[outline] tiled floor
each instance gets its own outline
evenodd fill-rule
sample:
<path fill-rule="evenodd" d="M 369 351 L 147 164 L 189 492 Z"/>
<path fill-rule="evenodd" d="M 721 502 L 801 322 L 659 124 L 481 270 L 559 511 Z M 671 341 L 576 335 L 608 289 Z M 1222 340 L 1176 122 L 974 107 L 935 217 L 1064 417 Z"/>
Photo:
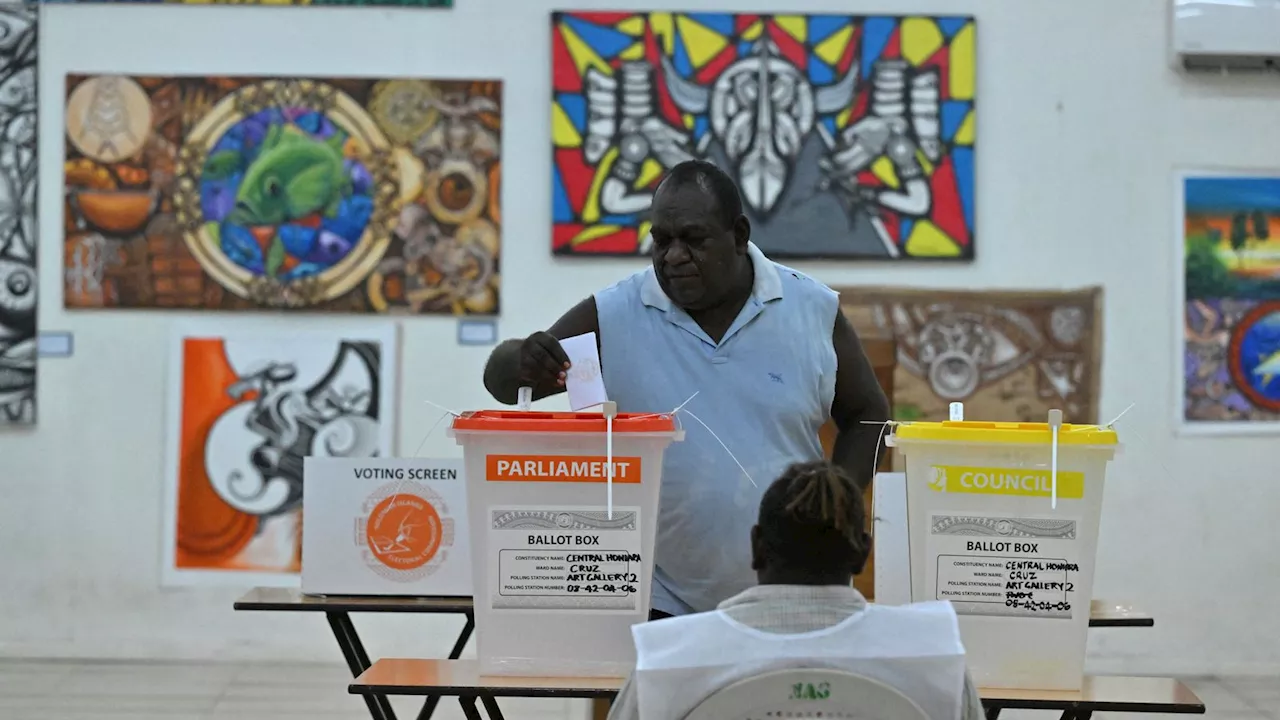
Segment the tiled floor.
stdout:
<path fill-rule="evenodd" d="M 361 700 L 346 694 L 347 670 L 337 665 L 238 665 L 203 663 L 68 662 L 0 660 L 0 717 L 4 720 L 300 720 L 364 720 L 369 717 Z M 1208 720 L 1280 720 L 1280 678 L 1202 678 L 1188 681 L 1208 706 Z M 504 714 L 512 720 L 585 720 L 589 715 L 585 701 L 502 700 Z M 1002 720 L 1052 720 L 1056 714 L 1039 712 L 1011 713 L 1002 714 Z M 398 716 L 405 720 L 416 717 L 420 702 L 394 700 Z M 463 720 L 458 704 L 445 701 L 435 716 L 440 720 Z M 1134 719 L 1174 717 L 1149 715 L 1097 716 L 1097 720 L 1125 717 Z"/>
<path fill-rule="evenodd" d="M 0 720 L 335 720 L 368 720 L 369 715 L 362 700 L 345 692 L 351 677 L 343 665 L 243 665 L 200 663 L 71 662 L 0 660 Z M 586 701 L 504 699 L 503 710 L 510 720 L 586 720 L 588 713 Z M 421 707 L 420 700 L 392 699 L 399 719 L 413 720 Z M 457 702 L 442 702 L 434 720 L 465 720 Z"/>

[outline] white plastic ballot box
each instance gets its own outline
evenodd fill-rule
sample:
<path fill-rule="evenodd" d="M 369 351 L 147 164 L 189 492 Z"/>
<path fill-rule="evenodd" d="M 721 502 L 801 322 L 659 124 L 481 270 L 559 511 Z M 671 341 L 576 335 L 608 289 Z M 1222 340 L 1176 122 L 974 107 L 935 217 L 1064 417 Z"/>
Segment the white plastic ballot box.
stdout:
<path fill-rule="evenodd" d="M 684 437 L 669 415 L 617 415 L 612 424 L 612 515 L 608 505 L 608 442 L 605 417 L 598 413 L 559 413 L 516 411 L 477 411 L 454 418 L 450 433 L 464 449 L 471 535 L 478 656 L 483 674 L 620 677 L 630 673 L 635 655 L 629 626 L 647 620 L 663 453 L 669 444 Z"/>
<path fill-rule="evenodd" d="M 464 465 L 462 459 L 306 458 L 304 464 L 303 539 L 301 581 L 303 594 L 330 595 L 470 596 L 472 592 Z"/>
<path fill-rule="evenodd" d="M 912 600 L 950 600 L 958 615 L 968 664 L 978 687 L 1077 690 L 1082 683 L 1101 508 L 1107 465 L 1119 448 L 1115 431 L 1098 427 L 1064 424 L 1058 430 L 1055 510 L 1051 428 L 1045 423 L 957 422 L 898 424 L 886 442 L 905 454 Z"/>

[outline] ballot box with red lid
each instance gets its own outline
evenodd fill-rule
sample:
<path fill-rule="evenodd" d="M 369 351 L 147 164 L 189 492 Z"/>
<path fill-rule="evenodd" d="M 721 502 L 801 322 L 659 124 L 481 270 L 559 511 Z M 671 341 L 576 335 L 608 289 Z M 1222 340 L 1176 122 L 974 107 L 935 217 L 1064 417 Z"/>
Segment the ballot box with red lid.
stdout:
<path fill-rule="evenodd" d="M 472 553 L 478 652 L 482 673 L 508 675 L 625 677 L 635 662 L 630 626 L 648 619 L 654 546 L 664 451 L 670 443 L 684 438 L 670 414 L 618 414 L 610 420 L 600 413 L 509 411 L 475 411 L 454 418 L 450 433 L 463 448 L 467 480 L 467 498 Z"/>

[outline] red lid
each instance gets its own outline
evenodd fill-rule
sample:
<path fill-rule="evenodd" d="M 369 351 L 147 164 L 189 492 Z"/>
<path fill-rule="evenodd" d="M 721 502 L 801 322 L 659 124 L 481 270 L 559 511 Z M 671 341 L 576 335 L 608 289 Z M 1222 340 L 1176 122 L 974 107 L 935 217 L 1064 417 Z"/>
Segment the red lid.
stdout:
<path fill-rule="evenodd" d="M 484 410 L 468 412 L 454 419 L 452 426 L 454 430 L 512 432 L 562 432 L 603 433 L 607 430 L 605 417 L 599 413 L 552 412 Z M 669 414 L 620 413 L 613 419 L 613 431 L 621 433 L 646 433 L 671 432 L 675 430 L 675 423 Z"/>

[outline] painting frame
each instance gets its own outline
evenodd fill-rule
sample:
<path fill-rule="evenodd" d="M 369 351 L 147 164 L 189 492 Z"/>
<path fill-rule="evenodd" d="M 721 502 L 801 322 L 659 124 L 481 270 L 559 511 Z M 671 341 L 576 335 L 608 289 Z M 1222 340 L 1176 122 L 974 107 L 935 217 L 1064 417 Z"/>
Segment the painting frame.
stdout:
<path fill-rule="evenodd" d="M 239 320 L 232 322 L 198 319 L 173 324 L 169 336 L 163 471 L 162 541 L 160 557 L 160 583 L 162 587 L 249 585 L 271 587 L 300 587 L 302 570 L 291 572 L 179 567 L 179 507 L 183 474 L 184 371 L 186 341 L 193 340 L 269 341 L 280 344 L 293 340 L 336 339 L 340 342 L 375 342 L 380 347 L 378 403 L 380 412 L 377 434 L 378 457 L 396 457 L 398 449 L 400 405 L 399 401 L 401 328 L 390 319 L 363 323 L 335 322 L 284 329 L 271 321 Z M 302 509 L 300 504 L 296 510 L 300 527 Z M 297 540 L 300 549 L 300 531 Z"/>
<path fill-rule="evenodd" d="M 649 198 L 659 178 L 678 161 L 696 157 L 714 162 L 736 179 L 757 245 L 772 259 L 969 264 L 976 259 L 977 209 L 978 17 L 962 13 L 768 12 L 694 11 L 628 9 L 559 9 L 552 13 L 551 156 L 552 256 L 557 257 L 634 257 L 648 255 Z M 771 103 L 772 123 L 751 122 L 746 110 L 734 115 L 725 82 L 759 74 L 746 65 L 768 62 L 770 82 L 786 84 L 795 104 Z M 788 125 L 795 139 L 771 143 L 756 140 L 761 128 Z M 747 172 L 756 151 L 774 144 L 772 171 Z M 621 51 L 621 40 L 587 41 L 607 32 L 632 35 L 633 45 Z M 808 228 L 802 243 L 783 230 L 799 222 Z M 618 24 L 574 31 L 567 22 Z M 702 43 L 713 34 L 713 43 L 691 52 L 692 36 Z M 647 97 L 642 114 L 628 98 Z M 881 90 L 891 87 L 902 95 L 885 98 Z"/>
<path fill-rule="evenodd" d="M 1061 409 L 1070 424 L 1101 423 L 1102 371 L 1105 353 L 1105 288 L 1098 284 L 1059 289 L 997 288 L 985 289 L 879 286 L 832 286 L 839 297 L 839 307 L 861 338 L 893 338 L 896 350 L 893 421 L 946 421 L 951 402 L 964 402 L 966 418 L 979 421 L 1046 422 L 1048 409 Z M 1014 414 L 994 418 L 982 409 L 994 406 Z M 1033 412 L 1035 405 L 1046 414 L 1023 414 Z M 954 392 L 944 395 L 941 385 Z"/>
<path fill-rule="evenodd" d="M 1270 170 L 1259 168 L 1236 168 L 1210 165 L 1206 166 L 1183 166 L 1175 168 L 1172 179 L 1173 198 L 1174 276 L 1172 297 L 1174 310 L 1171 314 L 1174 369 L 1170 390 L 1172 394 L 1172 417 L 1176 435 L 1196 437 L 1248 437 L 1280 434 L 1280 417 L 1270 421 L 1217 421 L 1188 419 L 1189 408 L 1187 384 L 1188 283 L 1187 278 L 1187 181 L 1192 179 L 1221 180 L 1241 179 L 1246 180 L 1280 180 L 1280 169 Z M 1257 308 L 1270 301 L 1259 299 Z"/>
<path fill-rule="evenodd" d="M 7 99 L 0 113 L 4 127 L 3 150 L 0 154 L 0 171 L 4 180 L 6 201 L 0 214 L 0 340 L 0 431 L 31 429 L 39 423 L 39 312 L 40 298 L 39 217 L 39 48 L 39 6 L 30 2 L 14 2 L 0 8 L 0 25 L 4 26 L 6 41 L 0 57 L 0 90 Z"/>
<path fill-rule="evenodd" d="M 74 71 L 65 75 L 63 175 L 63 307 L 70 310 L 126 309 L 264 311 L 342 315 L 424 316 L 495 316 L 501 313 L 503 82 L 496 79 L 350 75 L 308 76 L 93 73 Z"/>

